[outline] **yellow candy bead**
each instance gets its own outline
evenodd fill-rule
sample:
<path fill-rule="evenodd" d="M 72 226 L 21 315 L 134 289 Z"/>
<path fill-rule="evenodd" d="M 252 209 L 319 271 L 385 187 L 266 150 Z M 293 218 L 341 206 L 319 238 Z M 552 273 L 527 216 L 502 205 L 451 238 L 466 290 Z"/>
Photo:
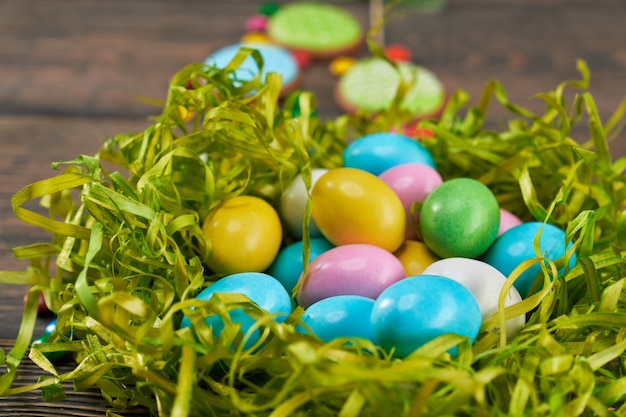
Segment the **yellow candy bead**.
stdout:
<path fill-rule="evenodd" d="M 329 66 L 329 69 L 332 74 L 336 76 L 341 76 L 353 66 L 356 61 L 353 57 L 343 56 L 336 58 L 332 60 Z"/>

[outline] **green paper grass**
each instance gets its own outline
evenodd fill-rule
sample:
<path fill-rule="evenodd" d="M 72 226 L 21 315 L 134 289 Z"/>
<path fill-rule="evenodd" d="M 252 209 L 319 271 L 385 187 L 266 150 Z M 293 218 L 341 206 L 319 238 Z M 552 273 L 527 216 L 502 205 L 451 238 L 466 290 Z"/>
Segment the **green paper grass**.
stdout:
<path fill-rule="evenodd" d="M 201 222 L 221 201 L 242 194 L 259 196 L 276 205 L 285 186 L 300 173 L 309 187 L 311 168 L 339 166 L 345 144 L 362 134 L 399 128 L 411 118 L 396 109 L 374 116 L 362 113 L 324 122 L 315 113 L 315 96 L 299 91 L 279 104 L 280 78 L 270 73 L 263 85 L 259 77 L 240 85 L 232 81 L 234 70 L 250 54 L 262 66 L 258 52 L 244 48 L 224 70 L 198 64 L 187 66 L 173 78 L 162 111 L 144 131 L 120 134 L 108 139 L 96 155 L 82 155 L 54 165 L 59 174 L 32 184 L 17 192 L 11 201 L 17 218 L 50 232 L 51 241 L 15 248 L 15 257 L 30 261 L 26 271 L 0 271 L 0 282 L 33 285 L 26 299 L 21 330 L 13 349 L 1 359 L 6 371 L 0 376 L 1 396 L 40 388 L 46 400 L 62 400 L 61 381 L 73 381 L 76 391 L 97 387 L 114 410 L 141 404 L 154 416 L 375 416 L 545 416 L 622 415 L 626 410 L 626 379 L 623 360 L 626 347 L 626 318 L 624 284 L 626 229 L 624 171 L 626 159 L 612 160 L 607 143 L 623 125 L 626 101 L 605 124 L 600 119 L 592 96 L 587 91 L 591 76 L 584 62 L 577 63 L 582 79 L 561 83 L 555 90 L 535 96 L 546 104 L 544 114 L 535 114 L 509 101 L 504 87 L 495 81 L 488 83 L 477 104 L 471 106 L 466 91 L 455 92 L 440 119 L 422 121 L 419 126 L 435 133 L 421 142 L 432 152 L 443 178 L 468 177 L 477 179 L 493 190 L 502 206 L 525 220 L 534 219 L 560 226 L 575 243 L 578 265 L 560 276 L 557 272 L 568 260 L 527 260 L 512 273 L 500 296 L 500 311 L 485 322 L 474 346 L 455 334 L 439 337 L 401 361 L 366 340 L 339 339 L 326 343 L 294 331 L 303 312 L 299 307 L 282 324 L 242 296 L 230 293 L 204 302 L 193 297 L 218 277 L 202 266 L 211 253 L 211 242 L 201 233 Z M 43 370 L 39 383 L 25 387 L 12 385 L 30 346 L 40 291 L 57 317 L 57 329 L 47 343 L 31 347 L 29 357 Z M 536 263 L 542 264 L 542 289 L 518 304 L 504 308 L 505 295 L 518 275 Z M 247 335 L 229 318 L 228 311 L 242 307 L 254 318 L 261 337 L 254 347 L 243 349 Z M 510 111 L 510 121 L 500 132 L 484 126 L 489 106 L 493 100 Z M 60 374 L 43 353 L 69 351 L 76 365 L 72 371 Z M 526 313 L 527 325 L 513 340 L 505 340 L 506 320 Z M 202 318 L 217 313 L 226 324 L 218 338 Z M 588 123 L 590 141 L 572 138 L 573 128 L 584 120 Z M 31 200 L 39 200 L 50 213 L 45 217 L 24 207 Z M 184 313 L 192 320 L 194 330 L 177 328 Z M 446 352 L 455 345 L 459 353 L 454 357 Z M 565 100 L 565 90 L 574 92 L 571 102 Z"/>

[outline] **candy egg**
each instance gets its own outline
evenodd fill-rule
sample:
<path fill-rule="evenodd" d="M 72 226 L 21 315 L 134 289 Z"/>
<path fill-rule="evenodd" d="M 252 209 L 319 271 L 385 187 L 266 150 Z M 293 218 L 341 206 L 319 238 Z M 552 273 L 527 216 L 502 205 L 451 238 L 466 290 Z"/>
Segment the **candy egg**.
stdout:
<path fill-rule="evenodd" d="M 446 181 L 436 188 L 425 200 L 420 211 L 420 225 L 423 240 L 433 252 L 442 257 L 463 257 L 474 258 L 484 253 L 494 241 L 497 235 L 500 220 L 499 216 L 500 210 L 499 205 L 493 193 L 483 184 L 473 179 L 467 178 L 457 178 Z"/>
<path fill-rule="evenodd" d="M 285 223 L 287 230 L 296 238 L 301 239 L 303 235 L 302 228 L 308 197 L 308 193 L 302 175 L 298 174 L 285 189 L 282 195 L 280 203 L 280 214 Z M 329 170 L 321 168 L 311 169 L 311 179 L 313 187 L 319 178 Z M 321 233 L 318 228 L 313 219 L 310 219 L 309 228 L 310 237 L 320 237 Z"/>
<path fill-rule="evenodd" d="M 361 338 L 373 341 L 373 333 L 370 318 L 372 310 L 374 304 L 374 300 L 365 297 L 353 295 L 341 295 L 323 299 L 314 303 L 307 308 L 302 318 L 302 322 L 320 339 L 327 342 L 337 338 Z M 305 326 L 298 326 L 298 330 L 304 333 L 307 333 Z"/>
<path fill-rule="evenodd" d="M 343 153 L 344 167 L 357 168 L 378 175 L 388 169 L 401 164 L 412 163 L 419 163 L 427 165 L 434 169 L 436 166 L 433 157 L 427 149 L 414 139 L 397 133 L 393 133 L 381 132 L 367 135 L 357 139 L 348 144 Z"/>
<path fill-rule="evenodd" d="M 512 213 L 504 209 L 500 209 L 500 225 L 497 236 L 501 236 L 504 232 L 513 227 L 519 225 L 523 223 L 519 218 Z"/>
<path fill-rule="evenodd" d="M 49 343 L 49 340 L 52 335 L 52 333 L 56 331 L 56 324 L 57 320 L 53 319 L 45 325 L 44 334 L 32 340 L 32 345 L 45 344 Z M 68 352 L 61 350 L 51 351 L 43 352 L 43 355 L 49 360 L 53 362 L 57 361 L 65 357 Z M 55 343 L 61 342 L 60 340 L 56 340 Z M 68 337 L 71 337 L 71 334 L 68 334 Z"/>
<path fill-rule="evenodd" d="M 411 240 L 406 240 L 394 254 L 400 261 L 404 267 L 406 276 L 410 276 L 422 274 L 425 269 L 431 264 L 435 262 L 439 259 L 423 242 Z"/>
<path fill-rule="evenodd" d="M 553 225 L 539 222 L 526 222 L 508 230 L 500 236 L 483 256 L 483 261 L 498 269 L 502 274 L 508 277 L 513 270 L 521 263 L 526 260 L 533 259 L 539 256 L 555 261 L 565 255 L 566 249 L 570 249 L 574 242 L 566 241 L 566 236 L 563 230 Z M 541 271 L 540 264 L 535 264 L 522 273 L 514 282 L 515 287 L 524 299 L 529 295 L 536 278 Z M 534 251 L 534 238 L 540 232 L 539 255 Z M 568 269 L 574 268 L 576 261 L 575 253 L 568 259 Z M 559 273 L 563 272 L 562 268 Z"/>
<path fill-rule="evenodd" d="M 265 75 L 269 73 L 277 73 L 282 77 L 283 87 L 281 93 L 283 95 L 290 91 L 298 85 L 300 77 L 300 73 L 298 64 L 287 49 L 272 44 L 264 43 L 260 40 L 258 35 L 268 37 L 263 34 L 255 34 L 258 36 L 254 39 L 249 36 L 241 43 L 236 43 L 222 48 L 214 52 L 205 60 L 205 64 L 215 66 L 220 69 L 225 68 L 229 65 L 232 60 L 239 52 L 242 47 L 245 47 L 257 50 L 263 59 L 263 77 L 262 82 L 265 82 Z M 234 72 L 235 86 L 251 80 L 259 73 L 259 68 L 257 63 L 252 56 L 248 56 Z"/>
<path fill-rule="evenodd" d="M 410 163 L 396 166 L 389 169 L 381 173 L 379 177 L 394 190 L 402 202 L 406 215 L 406 239 L 416 239 L 417 235 L 416 228 L 418 224 L 418 213 L 411 214 L 412 203 L 423 202 L 429 194 L 443 182 L 441 175 L 434 169 L 430 166 L 419 163 Z"/>
<path fill-rule="evenodd" d="M 389 351 L 393 349 L 395 357 L 404 358 L 421 346 L 439 336 L 449 333 L 465 336 L 472 342 L 477 337 L 482 323 L 480 307 L 471 292 L 462 285 L 452 279 L 433 275 L 417 275 L 397 282 L 383 291 L 375 301 L 371 317 L 374 339 L 378 345 Z M 455 354 L 457 348 L 453 348 L 450 353 Z"/>
<path fill-rule="evenodd" d="M 278 322 L 283 321 L 291 311 L 291 301 L 290 296 L 279 281 L 265 273 L 253 272 L 246 272 L 226 276 L 216 281 L 197 294 L 196 299 L 209 301 L 215 293 L 228 293 L 243 294 L 261 308 L 275 315 Z M 241 324 L 241 330 L 245 336 L 255 324 L 255 320 L 240 308 L 229 310 L 229 315 L 232 321 Z M 218 338 L 224 328 L 224 323 L 219 315 L 213 315 L 205 318 L 207 325 L 211 327 L 215 336 Z M 257 328 L 246 341 L 243 348 L 250 348 L 260 339 L 260 332 Z M 185 316 L 181 323 L 181 328 L 191 327 L 191 321 Z"/>
<path fill-rule="evenodd" d="M 478 302 L 481 310 L 483 322 L 497 312 L 500 293 L 506 281 L 506 277 L 489 264 L 478 260 L 467 258 L 447 258 L 436 261 L 427 267 L 423 273 L 427 275 L 437 275 L 452 279 L 460 283 L 472 293 Z M 520 315 L 508 320 L 506 324 L 506 334 L 509 339 L 513 338 L 525 324 L 525 315 Z M 510 288 L 503 303 L 505 307 L 518 303 L 523 299 L 514 287 Z"/>
<path fill-rule="evenodd" d="M 277 279 L 285 288 L 290 294 L 304 270 L 303 241 L 298 241 L 287 246 L 280 251 L 272 264 L 267 271 L 267 273 Z M 308 262 L 310 263 L 321 254 L 334 247 L 334 245 L 324 238 L 310 238 L 309 257 Z"/>
<path fill-rule="evenodd" d="M 334 168 L 319 178 L 312 190 L 312 215 L 319 229 L 326 238 L 336 246 L 357 243 L 364 243 L 378 246 L 393 253 L 403 242 L 405 233 L 405 213 L 401 201 L 391 188 L 376 176 L 362 170 L 351 168 Z"/>
<path fill-rule="evenodd" d="M 333 248 L 323 253 L 310 263 L 307 273 L 303 276 L 297 296 L 297 301 L 299 305 L 305 308 L 318 301 L 332 296 L 343 295 L 358 295 L 374 299 L 387 287 L 405 277 L 405 272 L 401 263 L 394 255 L 383 249 L 376 246 L 364 244 L 350 244 Z"/>
<path fill-rule="evenodd" d="M 209 214 L 202 226 L 202 230 L 211 241 L 212 253 L 207 265 L 215 272 L 224 275 L 241 272 L 260 272 L 266 270 L 276 257 L 282 241 L 282 226 L 277 213 L 271 205 L 262 199 L 254 196 L 238 196 L 224 202 Z"/>

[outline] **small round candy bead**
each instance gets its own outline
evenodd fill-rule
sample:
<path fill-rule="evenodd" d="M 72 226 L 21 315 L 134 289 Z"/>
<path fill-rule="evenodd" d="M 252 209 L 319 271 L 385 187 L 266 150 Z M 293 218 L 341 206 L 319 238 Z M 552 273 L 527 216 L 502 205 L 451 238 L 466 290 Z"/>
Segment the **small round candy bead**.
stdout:
<path fill-rule="evenodd" d="M 330 62 L 329 69 L 332 74 L 336 76 L 341 76 L 353 66 L 356 61 L 355 58 L 346 56 L 341 56 L 336 58 L 335 58 Z"/>
<path fill-rule="evenodd" d="M 412 57 L 411 51 L 407 48 L 401 45 L 389 45 L 385 47 L 384 52 L 388 59 L 392 61 L 411 61 Z"/>

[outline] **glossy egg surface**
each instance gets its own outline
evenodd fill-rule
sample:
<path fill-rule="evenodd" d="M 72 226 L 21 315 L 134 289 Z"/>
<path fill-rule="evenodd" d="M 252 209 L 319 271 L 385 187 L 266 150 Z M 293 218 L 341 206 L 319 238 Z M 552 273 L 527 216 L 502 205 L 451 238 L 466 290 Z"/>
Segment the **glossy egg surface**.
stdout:
<path fill-rule="evenodd" d="M 247 272 L 245 273 L 238 273 L 226 276 L 214 282 L 197 294 L 196 299 L 209 301 L 215 293 L 222 293 L 241 294 L 247 297 L 258 306 L 268 312 L 276 315 L 275 319 L 280 322 L 290 314 L 292 307 L 290 296 L 279 281 L 267 274 L 256 272 Z M 231 321 L 241 323 L 241 330 L 245 335 L 255 324 L 255 320 L 251 317 L 241 308 L 236 308 L 229 311 Z M 225 327 L 221 317 L 213 314 L 205 319 L 207 325 L 211 327 L 217 338 Z M 260 334 L 257 328 L 245 342 L 244 347 L 248 348 L 258 341 Z M 181 327 L 191 327 L 191 321 L 185 316 L 181 323 Z"/>
<path fill-rule="evenodd" d="M 480 308 L 474 296 L 462 285 L 452 279 L 433 275 L 417 275 L 400 281 L 389 287 L 376 299 L 371 316 L 375 342 L 388 351 L 393 350 L 396 357 L 402 358 L 409 355 L 418 348 L 439 336 L 449 333 L 465 336 L 472 341 L 477 337 L 482 321 Z"/>
<path fill-rule="evenodd" d="M 281 249 L 274 261 L 267 271 L 267 273 L 277 279 L 285 288 L 290 294 L 297 283 L 304 269 L 304 262 L 303 241 L 297 241 Z M 320 255 L 334 247 L 326 238 L 319 237 L 310 239 L 309 254 L 308 262 L 310 263 Z"/>
<path fill-rule="evenodd" d="M 478 302 L 481 310 L 483 321 L 489 318 L 498 311 L 498 304 L 501 291 L 507 278 L 492 266 L 479 260 L 467 258 L 447 258 L 436 261 L 427 267 L 423 273 L 427 275 L 437 275 L 452 279 L 460 283 L 472 293 Z M 506 326 L 507 337 L 512 338 L 519 332 L 526 322 L 524 314 L 508 320 Z M 504 307 L 519 303 L 522 299 L 515 287 L 511 287 L 504 301 Z"/>
<path fill-rule="evenodd" d="M 467 178 L 458 178 L 446 181 L 436 188 L 425 200 L 420 211 L 420 226 L 423 240 L 431 250 L 441 257 L 465 257 L 472 258 L 480 256 L 488 249 L 497 237 L 500 220 L 500 210 L 499 205 L 493 193 L 483 184 L 473 179 Z"/>
<path fill-rule="evenodd" d="M 364 244 L 349 244 L 335 247 L 323 253 L 310 263 L 307 273 L 303 276 L 297 295 L 298 304 L 305 308 L 318 301 L 332 296 L 345 295 L 358 295 L 374 299 L 387 287 L 405 277 L 405 271 L 400 261 L 391 253 L 376 246 Z"/>
<path fill-rule="evenodd" d="M 379 176 L 398 196 L 402 202 L 406 216 L 406 239 L 416 239 L 419 217 L 418 213 L 411 214 L 411 210 L 414 203 L 419 202 L 423 202 L 429 194 L 443 182 L 441 175 L 435 169 L 428 165 L 420 163 L 409 163 L 395 166 L 381 173 Z"/>
<path fill-rule="evenodd" d="M 514 269 L 524 261 L 531 259 L 535 259 L 538 255 L 535 251 L 534 244 L 535 236 L 540 232 L 539 255 L 545 258 L 555 261 L 565 255 L 567 247 L 568 250 L 574 244 L 570 241 L 566 242 L 566 236 L 563 230 L 553 225 L 539 222 L 526 222 L 508 230 L 500 236 L 483 256 L 483 261 L 491 265 L 508 278 Z M 541 265 L 535 264 L 526 270 L 515 280 L 514 285 L 524 299 L 531 294 L 531 290 L 538 275 L 541 271 Z M 574 268 L 576 261 L 575 252 L 568 262 L 568 269 Z M 561 268 L 560 273 L 565 272 Z M 540 284 L 537 288 L 541 288 Z"/>
<path fill-rule="evenodd" d="M 386 170 L 398 165 L 409 163 L 419 163 L 427 165 L 432 168 L 436 167 L 433 157 L 427 149 L 416 140 L 398 133 L 383 132 L 370 134 L 359 138 L 348 144 L 343 153 L 343 157 L 344 161 L 343 166 L 365 170 L 375 175 L 379 175 Z"/>
<path fill-rule="evenodd" d="M 406 276 L 418 275 L 423 273 L 428 266 L 440 259 L 421 241 L 407 240 L 393 253 L 400 261 L 404 267 Z"/>
<path fill-rule="evenodd" d="M 202 230 L 211 241 L 212 253 L 207 265 L 216 273 L 225 275 L 243 272 L 261 272 L 267 269 L 274 260 L 280 248 L 282 240 L 282 226 L 276 210 L 268 203 L 260 198 L 252 196 L 238 196 L 224 202 L 208 215 L 202 226 Z"/>
<path fill-rule="evenodd" d="M 307 308 L 302 318 L 302 322 L 320 339 L 327 342 L 337 338 L 361 338 L 373 341 L 373 333 L 370 318 L 372 310 L 374 304 L 374 300 L 365 297 L 353 295 L 341 295 L 323 299 L 314 303 Z M 302 326 L 298 329 L 305 333 L 309 332 Z"/>
<path fill-rule="evenodd" d="M 305 215 L 308 196 L 306 186 L 301 175 L 299 173 L 285 189 L 282 195 L 280 203 L 280 215 L 286 226 L 286 228 L 293 237 L 301 239 L 303 235 L 302 231 L 303 221 Z M 311 187 L 313 187 L 319 178 L 329 170 L 321 168 L 311 169 Z M 310 218 L 309 229 L 310 237 L 319 237 L 321 234 L 314 220 Z"/>
<path fill-rule="evenodd" d="M 312 190 L 312 215 L 319 229 L 326 238 L 336 246 L 349 244 L 362 243 L 378 246 L 392 252 L 398 248 L 404 240 L 406 222 L 404 209 L 399 198 L 389 186 L 376 176 L 362 170 L 351 168 L 336 168 L 330 170 L 319 178 Z"/>

